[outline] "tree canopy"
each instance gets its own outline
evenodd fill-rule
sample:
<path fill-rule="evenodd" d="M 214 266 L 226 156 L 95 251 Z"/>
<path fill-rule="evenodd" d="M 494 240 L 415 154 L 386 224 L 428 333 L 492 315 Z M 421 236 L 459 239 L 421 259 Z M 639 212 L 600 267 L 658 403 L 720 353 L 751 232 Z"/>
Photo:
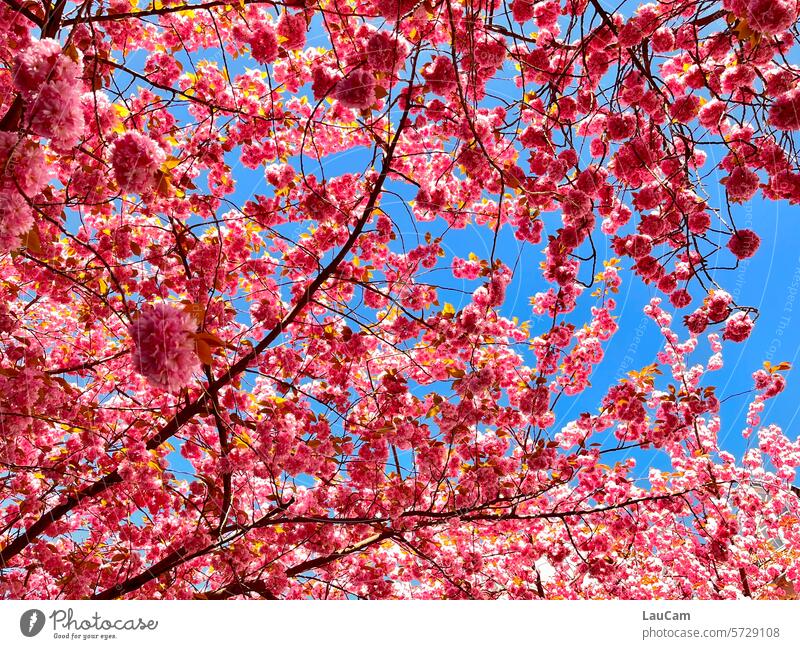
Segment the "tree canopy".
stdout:
<path fill-rule="evenodd" d="M 785 390 L 788 362 L 753 369 L 743 454 L 725 447 L 716 380 L 727 352 L 757 333 L 758 309 L 736 301 L 727 283 L 740 263 L 764 252 L 757 222 L 737 223 L 737 209 L 754 200 L 800 203 L 796 134 L 800 127 L 797 0 L 664 0 L 647 4 L 596 0 L 80 0 L 1 0 L 0 16 L 0 596 L 7 598 L 781 598 L 800 576 L 800 505 L 794 484 L 800 440 L 760 417 L 766 402 Z M 616 375 L 602 363 L 624 320 L 616 296 L 624 281 L 650 291 L 643 315 L 658 333 L 660 350 L 649 362 Z"/>

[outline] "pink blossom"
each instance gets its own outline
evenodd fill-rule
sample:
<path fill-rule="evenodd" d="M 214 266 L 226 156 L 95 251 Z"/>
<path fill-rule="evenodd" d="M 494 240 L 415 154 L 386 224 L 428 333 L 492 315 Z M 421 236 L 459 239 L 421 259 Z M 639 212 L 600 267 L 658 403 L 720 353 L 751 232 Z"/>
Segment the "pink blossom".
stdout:
<path fill-rule="evenodd" d="M 763 391 L 763 398 L 766 399 L 772 398 L 784 390 L 786 386 L 786 381 L 782 374 L 778 372 L 769 373 L 762 369 L 753 372 L 753 377 L 756 389 Z"/>
<path fill-rule="evenodd" d="M 20 245 L 20 237 L 30 230 L 34 222 L 33 211 L 29 203 L 46 185 L 48 174 L 44 154 L 40 146 L 33 141 L 10 132 L 0 131 L 0 251 L 12 250 Z"/>
<path fill-rule="evenodd" d="M 175 391 L 188 384 L 200 366 L 195 347 L 193 335 L 196 329 L 196 323 L 190 314 L 176 307 L 162 303 L 145 307 L 129 326 L 128 331 L 134 343 L 132 361 L 136 371 L 143 375 L 151 385 L 166 391 Z"/>
<path fill-rule="evenodd" d="M 748 0 L 723 0 L 723 7 L 728 11 L 738 17 L 745 17 L 747 10 L 747 4 Z"/>
<path fill-rule="evenodd" d="M 731 201 L 735 203 L 741 203 L 745 202 L 754 196 L 758 189 L 759 185 L 759 177 L 755 172 L 740 166 L 736 166 L 727 177 L 720 181 L 726 186 L 728 196 Z"/>
<path fill-rule="evenodd" d="M 157 178 L 157 171 L 166 158 L 165 154 L 158 144 L 146 135 L 136 131 L 126 131 L 114 142 L 111 160 L 116 180 L 122 192 L 127 192 L 143 194 L 153 190 L 156 186 Z"/>
<path fill-rule="evenodd" d="M 519 23 L 523 23 L 533 18 L 535 4 L 534 0 L 513 0 L 510 4 L 514 20 Z"/>
<path fill-rule="evenodd" d="M 721 76 L 721 85 L 723 92 L 735 95 L 741 98 L 743 90 L 752 90 L 752 85 L 757 77 L 755 69 L 749 65 L 741 64 L 725 70 Z"/>
<path fill-rule="evenodd" d="M 79 80 L 82 67 L 79 56 L 75 60 L 63 54 L 60 45 L 52 39 L 42 39 L 33 43 L 17 55 L 14 64 L 14 84 L 23 96 L 31 130 L 38 135 L 49 138 L 56 149 L 71 148 L 80 137 L 84 129 L 83 112 L 81 106 L 82 85 Z"/>
<path fill-rule="evenodd" d="M 283 188 L 289 185 L 295 176 L 295 169 L 290 165 L 281 163 L 267 166 L 265 170 L 265 177 L 268 182 L 277 188 Z"/>
<path fill-rule="evenodd" d="M 144 69 L 148 77 L 158 83 L 170 86 L 178 79 L 181 73 L 181 67 L 176 59 L 172 56 L 165 52 L 156 51 L 150 54 L 147 59 Z"/>
<path fill-rule="evenodd" d="M 594 157 L 601 157 L 605 155 L 609 146 L 600 138 L 593 138 L 590 143 L 590 154 Z"/>
<path fill-rule="evenodd" d="M 0 193 L 0 251 L 12 250 L 20 245 L 20 236 L 29 231 L 33 224 L 33 211 L 23 197 L 17 191 L 9 190 L 4 187 Z"/>
<path fill-rule="evenodd" d="M 282 306 L 279 300 L 274 295 L 254 302 L 250 309 L 251 317 L 254 323 L 258 323 L 267 329 L 271 329 L 280 321 Z"/>
<path fill-rule="evenodd" d="M 333 91 L 337 84 L 339 79 L 334 71 L 326 65 L 317 65 L 312 70 L 312 90 L 314 99 L 318 101 L 326 97 Z"/>
<path fill-rule="evenodd" d="M 764 75 L 765 79 L 765 88 L 768 95 L 775 96 L 788 92 L 794 87 L 797 71 L 795 68 L 779 68 L 767 71 Z"/>
<path fill-rule="evenodd" d="M 453 273 L 454 277 L 463 279 L 474 280 L 480 276 L 481 268 L 480 262 L 476 259 L 467 260 L 457 257 L 453 257 Z"/>
<path fill-rule="evenodd" d="M 558 31 L 557 21 L 561 13 L 561 8 L 559 0 L 540 0 L 534 3 L 534 12 L 537 24 L 540 29 L 546 29 L 557 35 Z"/>
<path fill-rule="evenodd" d="M 506 53 L 505 43 L 503 41 L 487 38 L 481 42 L 476 43 L 472 51 L 474 59 L 478 67 L 490 72 L 495 69 L 501 66 Z"/>
<path fill-rule="evenodd" d="M 562 210 L 564 214 L 569 220 L 576 219 L 583 217 L 591 213 L 592 207 L 592 200 L 583 192 L 576 189 L 569 189 L 561 199 Z"/>
<path fill-rule="evenodd" d="M 705 211 L 698 211 L 690 214 L 687 220 L 687 223 L 689 231 L 695 234 L 702 234 L 707 231 L 711 224 L 711 216 Z"/>
<path fill-rule="evenodd" d="M 741 342 L 747 339 L 749 336 L 754 324 L 751 318 L 745 312 L 739 312 L 734 315 L 727 321 L 723 335 L 723 339 L 730 340 L 734 342 Z"/>
<path fill-rule="evenodd" d="M 253 28 L 248 41 L 250 45 L 252 57 L 259 63 L 263 65 L 268 65 L 274 62 L 278 56 L 278 39 L 274 28 L 270 23 L 262 22 Z"/>
<path fill-rule="evenodd" d="M 670 296 L 670 302 L 677 308 L 682 308 L 688 306 L 691 302 L 691 295 L 684 289 L 680 289 L 673 292 Z"/>
<path fill-rule="evenodd" d="M 0 131 L 0 185 L 4 191 L 10 191 L 11 186 L 23 192 L 26 196 L 31 197 L 37 194 L 43 189 L 47 182 L 49 174 L 43 148 L 31 139 L 23 137 L 16 133 Z"/>
<path fill-rule="evenodd" d="M 670 106 L 670 114 L 676 121 L 687 124 L 696 117 L 700 108 L 700 98 L 695 95 L 686 95 L 675 99 Z"/>
<path fill-rule="evenodd" d="M 442 56 L 436 56 L 432 63 L 425 68 L 422 73 L 426 80 L 427 86 L 434 92 L 445 97 L 456 88 L 456 75 L 451 61 L 448 57 Z"/>
<path fill-rule="evenodd" d="M 663 27 L 656 30 L 651 37 L 651 45 L 654 51 L 660 53 L 673 50 L 675 46 L 675 38 L 671 29 L 667 27 Z"/>
<path fill-rule="evenodd" d="M 760 238 L 754 231 L 747 229 L 741 229 L 732 235 L 727 245 L 730 251 L 739 259 L 745 259 L 753 256 L 757 250 L 760 244 Z"/>
<path fill-rule="evenodd" d="M 567 122 L 575 121 L 577 114 L 577 102 L 571 97 L 565 96 L 558 99 L 557 104 L 557 112 L 556 116 L 560 121 Z"/>
<path fill-rule="evenodd" d="M 725 291 L 717 290 L 713 290 L 708 296 L 705 301 L 705 309 L 707 310 L 709 319 L 713 322 L 720 322 L 725 320 L 730 313 L 730 305 L 732 301 L 731 295 Z"/>
<path fill-rule="evenodd" d="M 83 112 L 84 123 L 89 125 L 91 129 L 103 134 L 105 134 L 112 130 L 119 122 L 119 116 L 105 92 L 85 92 L 81 97 L 81 108 Z"/>
<path fill-rule="evenodd" d="M 768 118 L 769 124 L 781 130 L 800 130 L 800 88 L 795 88 L 777 97 L 770 108 Z"/>
<path fill-rule="evenodd" d="M 702 333 L 707 328 L 709 321 L 704 309 L 700 309 L 685 317 L 684 318 L 684 323 L 689 331 L 693 334 L 698 335 Z"/>
<path fill-rule="evenodd" d="M 659 290 L 665 293 L 672 293 L 677 287 L 677 280 L 674 274 L 670 273 L 662 276 L 658 281 L 657 285 Z"/>
<path fill-rule="evenodd" d="M 37 134 L 51 139 L 52 146 L 60 149 L 72 147 L 81 136 L 85 126 L 79 86 L 73 80 L 57 79 L 44 84 L 37 95 L 29 104 L 31 130 Z"/>
<path fill-rule="evenodd" d="M 716 129 L 724 118 L 726 110 L 726 104 L 716 99 L 713 99 L 702 106 L 699 111 L 698 116 L 700 124 L 704 127 L 710 129 Z"/>
<path fill-rule="evenodd" d="M 14 62 L 13 78 L 15 87 L 25 93 L 36 93 L 45 83 L 56 80 L 74 81 L 80 73 L 80 68 L 78 64 L 62 54 L 62 49 L 58 41 L 48 38 L 34 42 L 18 54 Z"/>
<path fill-rule="evenodd" d="M 608 135 L 609 139 L 620 141 L 630 137 L 635 133 L 636 121 L 634 114 L 625 113 L 627 114 L 614 114 L 609 117 L 607 123 Z"/>
<path fill-rule="evenodd" d="M 306 42 L 306 33 L 308 29 L 308 24 L 303 13 L 291 14 L 285 11 L 279 19 L 277 27 L 277 34 L 284 39 L 282 45 L 288 50 L 295 50 L 303 48 Z"/>
<path fill-rule="evenodd" d="M 791 27 L 797 18 L 797 5 L 796 0 L 748 0 L 747 5 L 747 15 L 748 25 L 756 31 L 769 36 L 776 35 Z"/>
<path fill-rule="evenodd" d="M 380 14 L 388 20 L 395 21 L 406 14 L 418 4 L 420 0 L 374 0 L 376 8 Z"/>
<path fill-rule="evenodd" d="M 374 71 L 395 73 L 402 67 L 410 50 L 409 42 L 402 37 L 385 31 L 378 31 L 371 36 L 367 44 L 367 65 Z"/>
<path fill-rule="evenodd" d="M 375 78 L 373 74 L 367 70 L 363 69 L 358 69 L 353 71 L 338 83 L 335 89 L 334 94 L 335 98 L 345 107 L 363 110 L 372 106 L 376 102 L 375 87 Z"/>
<path fill-rule="evenodd" d="M 12 333 L 15 329 L 19 320 L 15 313 L 9 309 L 7 305 L 0 303 L 0 334 Z"/>

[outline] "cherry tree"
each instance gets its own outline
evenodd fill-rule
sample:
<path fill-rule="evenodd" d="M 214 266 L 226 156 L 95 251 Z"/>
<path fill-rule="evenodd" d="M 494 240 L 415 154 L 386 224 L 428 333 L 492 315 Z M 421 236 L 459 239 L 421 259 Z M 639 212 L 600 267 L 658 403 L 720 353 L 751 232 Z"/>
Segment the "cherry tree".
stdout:
<path fill-rule="evenodd" d="M 800 128 L 796 0 L 668 0 L 647 4 L 585 0 L 153 0 L 1 0 L 0 22 L 0 592 L 4 598 L 777 598 L 790 596 L 800 573 L 800 505 L 793 486 L 800 442 L 761 418 L 766 402 L 785 390 L 787 363 L 755 368 L 745 430 L 750 450 L 736 456 L 719 443 L 720 432 L 743 424 L 722 421 L 715 383 L 727 350 L 749 339 L 759 312 L 726 292 L 726 270 L 761 252 L 757 227 L 736 227 L 736 206 L 754 199 L 800 203 L 796 133 Z M 661 338 L 651 363 L 613 377 L 602 361 L 623 321 L 615 296 L 623 282 L 645 285 L 652 296 L 644 310 Z M 602 398 L 586 401 L 591 382 L 602 384 Z M 521 300 L 531 320 L 511 316 Z M 469 239 L 487 243 L 477 255 Z"/>

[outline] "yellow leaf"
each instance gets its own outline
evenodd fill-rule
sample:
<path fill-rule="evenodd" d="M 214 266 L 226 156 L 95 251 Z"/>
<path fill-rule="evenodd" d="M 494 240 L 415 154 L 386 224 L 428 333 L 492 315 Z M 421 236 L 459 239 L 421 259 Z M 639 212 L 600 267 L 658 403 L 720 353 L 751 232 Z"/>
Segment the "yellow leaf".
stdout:
<path fill-rule="evenodd" d="M 763 365 L 766 371 L 770 373 L 774 373 L 780 371 L 790 370 L 792 366 L 789 362 L 783 361 L 776 365 L 772 365 L 769 361 L 764 361 Z"/>
<path fill-rule="evenodd" d="M 226 343 L 217 336 L 208 332 L 202 332 L 195 334 L 196 338 L 201 340 L 211 347 L 224 347 Z"/>
<path fill-rule="evenodd" d="M 169 174 L 165 173 L 160 169 L 157 173 L 157 190 L 158 194 L 165 197 L 169 197 L 172 187 L 171 179 Z"/>
<path fill-rule="evenodd" d="M 187 300 L 184 304 L 183 310 L 191 315 L 199 325 L 204 319 L 205 310 L 202 304 L 191 303 Z"/>
<path fill-rule="evenodd" d="M 161 166 L 162 170 L 168 171 L 178 166 L 181 162 L 181 160 L 173 156 L 169 156 Z"/>
<path fill-rule="evenodd" d="M 207 365 L 211 365 L 213 362 L 213 358 L 211 352 L 211 348 L 209 344 L 204 340 L 197 337 L 195 341 L 196 350 L 198 357 L 203 364 Z"/>
<path fill-rule="evenodd" d="M 30 230 L 22 237 L 23 246 L 29 251 L 35 254 L 42 254 L 41 240 L 38 227 L 35 223 Z"/>
<path fill-rule="evenodd" d="M 78 63 L 79 56 L 78 51 L 74 44 L 70 42 L 63 50 L 63 53 L 76 63 Z"/>

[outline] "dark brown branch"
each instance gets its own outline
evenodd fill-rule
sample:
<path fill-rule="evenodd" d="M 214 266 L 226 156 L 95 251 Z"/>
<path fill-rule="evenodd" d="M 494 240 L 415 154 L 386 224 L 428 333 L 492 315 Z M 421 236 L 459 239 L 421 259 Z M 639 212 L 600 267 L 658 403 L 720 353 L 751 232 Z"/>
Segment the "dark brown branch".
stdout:
<path fill-rule="evenodd" d="M 67 374 L 90 370 L 97 366 L 120 357 L 128 353 L 129 350 L 124 349 L 110 356 L 92 361 L 88 361 L 84 363 L 64 368 L 60 368 L 48 370 L 44 373 L 51 375 Z"/>
<path fill-rule="evenodd" d="M 195 596 L 195 599 L 208 600 L 224 600 L 235 596 L 244 595 L 251 592 L 258 594 L 262 599 L 269 600 L 276 600 L 278 599 L 271 590 L 270 591 L 262 581 L 238 581 L 213 591 L 206 593 L 200 593 Z"/>
<path fill-rule="evenodd" d="M 373 535 L 358 542 L 344 549 L 325 556 L 303 562 L 286 571 L 287 577 L 294 577 L 308 571 L 328 564 L 348 555 L 359 551 L 374 544 L 392 537 L 394 532 L 389 531 L 385 531 Z"/>
<path fill-rule="evenodd" d="M 286 572 L 287 576 L 293 577 L 335 561 L 341 558 L 392 537 L 392 532 L 385 531 L 366 538 L 340 551 L 321 557 L 306 561 L 291 568 Z M 196 595 L 194 599 L 213 600 L 220 600 L 253 592 L 265 599 L 273 600 L 278 599 L 273 592 L 266 588 L 262 581 L 241 581 L 237 580 L 213 591 Z"/>
<path fill-rule="evenodd" d="M 4 4 L 8 5 L 13 10 L 29 20 L 39 27 L 43 27 L 43 20 L 28 9 L 15 0 L 3 0 Z"/>

